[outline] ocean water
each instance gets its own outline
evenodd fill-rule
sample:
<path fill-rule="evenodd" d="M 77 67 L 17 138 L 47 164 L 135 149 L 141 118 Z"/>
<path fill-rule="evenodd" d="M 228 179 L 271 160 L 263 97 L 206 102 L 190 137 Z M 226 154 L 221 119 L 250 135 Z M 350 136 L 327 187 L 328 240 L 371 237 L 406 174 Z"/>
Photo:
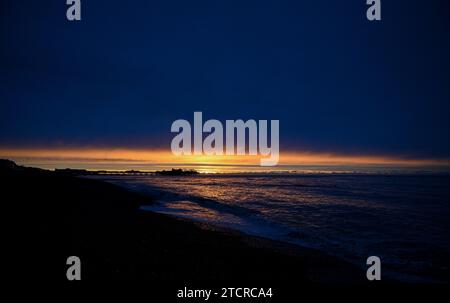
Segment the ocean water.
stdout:
<path fill-rule="evenodd" d="M 365 268 L 367 258 L 374 255 L 380 257 L 382 264 L 382 274 L 397 279 L 414 282 L 450 281 L 450 176 L 438 175 L 327 174 L 203 174 L 192 176 L 106 176 L 101 178 L 132 190 L 152 196 L 156 203 L 143 209 L 205 222 L 255 235 L 319 249 Z"/>

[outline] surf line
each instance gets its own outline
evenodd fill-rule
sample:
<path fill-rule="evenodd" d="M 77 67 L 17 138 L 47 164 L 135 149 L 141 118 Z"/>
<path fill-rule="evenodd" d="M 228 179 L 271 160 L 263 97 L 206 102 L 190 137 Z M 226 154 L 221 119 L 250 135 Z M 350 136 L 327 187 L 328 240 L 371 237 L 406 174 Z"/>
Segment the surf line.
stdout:
<path fill-rule="evenodd" d="M 179 119 L 172 123 L 171 128 L 171 133 L 179 133 L 172 139 L 171 146 L 171 150 L 174 155 L 225 155 L 261 155 L 260 166 L 277 166 L 279 159 L 279 120 L 270 120 L 270 147 L 269 144 L 269 132 L 267 120 L 259 120 L 258 123 L 252 119 L 244 121 L 240 119 L 236 120 L 225 120 L 225 134 L 224 127 L 221 121 L 214 119 L 207 120 L 203 124 L 203 119 L 202 112 L 194 112 L 194 123 L 193 132 L 190 121 Z M 192 147 L 192 132 L 194 139 L 194 143 Z M 224 135 L 226 139 L 224 147 Z M 245 135 L 248 131 L 248 137 Z M 204 134 L 208 134 L 205 138 Z"/>

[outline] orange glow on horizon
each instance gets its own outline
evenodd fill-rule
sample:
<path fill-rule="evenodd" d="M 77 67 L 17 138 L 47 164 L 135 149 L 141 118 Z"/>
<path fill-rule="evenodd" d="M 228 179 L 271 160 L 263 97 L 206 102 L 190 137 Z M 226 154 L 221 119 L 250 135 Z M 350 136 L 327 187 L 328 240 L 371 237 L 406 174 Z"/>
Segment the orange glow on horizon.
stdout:
<path fill-rule="evenodd" d="M 85 148 L 63 149 L 5 149 L 0 149 L 0 157 L 15 160 L 25 164 L 37 160 L 70 161 L 120 162 L 124 164 L 136 162 L 145 162 L 151 164 L 162 164 L 181 165 L 185 164 L 196 165 L 255 165 L 259 166 L 260 160 L 262 156 L 238 155 L 216 155 L 212 156 L 200 155 L 201 156 L 193 155 L 175 156 L 170 151 L 164 150 L 155 150 L 133 149 L 113 148 L 109 149 L 103 148 L 95 148 L 91 149 Z M 279 165 L 450 165 L 449 160 L 424 159 L 403 159 L 399 157 L 389 156 L 342 155 L 329 153 L 295 152 L 285 152 L 280 155 Z"/>

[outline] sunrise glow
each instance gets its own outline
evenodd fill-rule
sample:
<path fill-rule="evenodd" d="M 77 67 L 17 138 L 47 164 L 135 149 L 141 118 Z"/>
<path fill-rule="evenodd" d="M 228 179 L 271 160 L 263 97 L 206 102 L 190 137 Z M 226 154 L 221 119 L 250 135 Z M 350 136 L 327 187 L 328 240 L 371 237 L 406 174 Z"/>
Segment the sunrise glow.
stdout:
<path fill-rule="evenodd" d="M 263 170 L 257 167 L 261 156 L 239 155 L 185 155 L 179 156 L 173 155 L 170 151 L 160 150 L 129 149 L 113 148 L 109 149 L 103 148 L 44 149 L 6 149 L 0 149 L 0 157 L 9 158 L 14 160 L 21 164 L 45 168 L 59 168 L 71 166 L 82 167 L 88 169 L 98 169 L 102 167 L 109 169 L 115 168 L 124 170 L 133 168 L 137 165 L 144 170 L 151 170 L 156 166 L 182 166 L 187 165 L 203 172 L 217 172 L 223 170 L 216 167 L 225 166 L 247 167 L 245 170 Z M 343 155 L 328 153 L 298 152 L 281 153 L 280 166 L 313 165 L 331 166 L 338 165 L 449 165 L 449 161 L 432 159 L 404 159 L 397 157 L 387 156 Z"/>

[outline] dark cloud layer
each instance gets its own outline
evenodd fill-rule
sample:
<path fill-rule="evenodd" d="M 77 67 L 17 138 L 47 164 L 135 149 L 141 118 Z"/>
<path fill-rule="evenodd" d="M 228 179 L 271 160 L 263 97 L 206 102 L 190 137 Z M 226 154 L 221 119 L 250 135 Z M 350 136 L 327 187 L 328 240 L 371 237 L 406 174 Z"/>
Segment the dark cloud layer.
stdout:
<path fill-rule="evenodd" d="M 90 145 L 169 148 L 171 121 L 181 118 L 191 118 L 195 110 L 203 111 L 205 118 L 230 119 L 280 119 L 281 143 L 284 148 L 349 153 L 389 154 L 416 157 L 450 157 L 450 55 L 450 6 L 448 1 L 382 1 L 382 23 L 369 23 L 365 17 L 365 1 L 82 1 L 82 21 L 69 23 L 65 18 L 65 1 L 1 1 L 0 14 L 0 145 L 8 146 L 63 145 Z"/>

